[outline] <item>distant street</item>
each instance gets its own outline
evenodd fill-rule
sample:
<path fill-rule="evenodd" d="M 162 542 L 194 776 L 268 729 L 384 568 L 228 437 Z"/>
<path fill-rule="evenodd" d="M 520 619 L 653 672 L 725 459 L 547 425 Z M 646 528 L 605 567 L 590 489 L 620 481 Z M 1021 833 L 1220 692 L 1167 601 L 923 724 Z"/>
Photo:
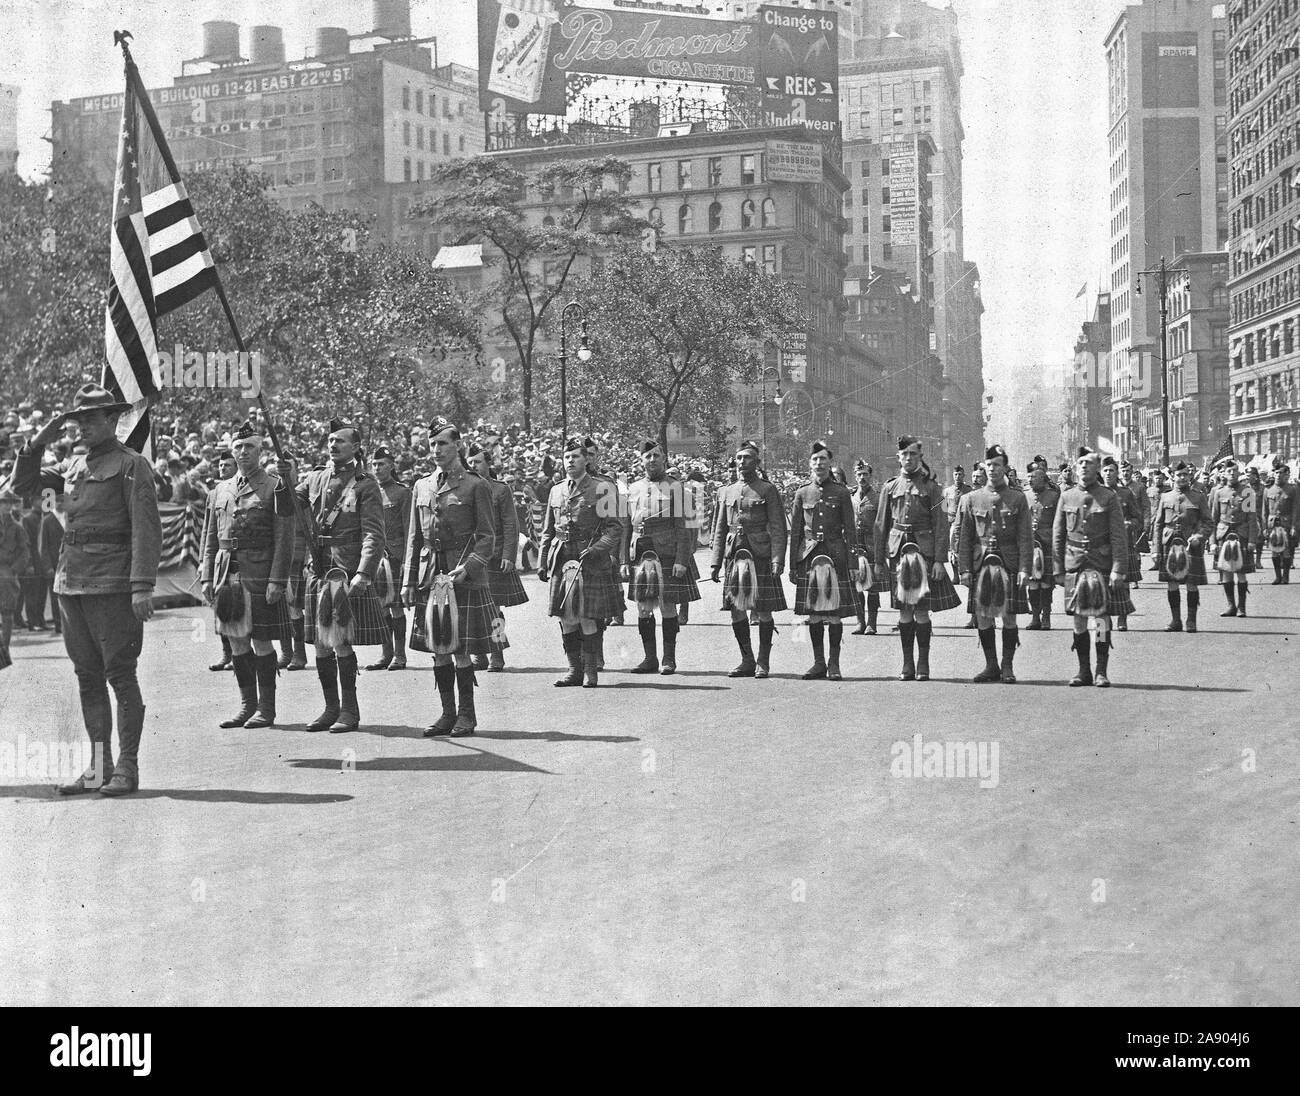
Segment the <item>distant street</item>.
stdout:
<path fill-rule="evenodd" d="M 206 610 L 167 610 L 147 626 L 142 681 L 148 709 L 138 796 L 55 798 L 51 779 L 0 773 L 3 1004 L 659 1004 L 1298 1005 L 1300 964 L 1291 913 L 1300 897 L 1295 660 L 1300 584 L 1273 589 L 1267 561 L 1244 620 L 1222 620 L 1219 588 L 1206 591 L 1199 635 L 1166 635 L 1165 591 L 1149 582 L 1134 593 L 1139 613 L 1116 639 L 1109 690 L 1065 688 L 1075 664 L 1059 594 L 1052 633 L 1023 632 L 1016 686 L 969 684 L 983 660 L 959 610 L 938 617 L 930 684 L 898 683 L 899 644 L 883 611 L 879 637 L 845 637 L 844 683 L 800 682 L 810 646 L 785 615 L 769 681 L 727 679 L 737 651 L 713 584 L 681 633 L 677 677 L 634 677 L 625 671 L 641 657 L 634 625 L 608 631 L 609 668 L 597 690 L 552 688 L 563 655 L 534 575 L 525 580 L 534 603 L 511 612 L 508 673 L 479 675 L 479 734 L 455 741 L 420 738 L 436 711 L 430 658 L 414 654 L 410 671 L 361 675 L 362 733 L 305 734 L 321 703 L 314 671 L 280 675 L 280 728 L 222 731 L 215 725 L 238 705 L 232 675 L 207 671 L 217 649 Z M 16 635 L 13 668 L 0 673 L 0 749 L 82 740 L 74 677 L 57 638 Z M 894 775 L 917 734 L 926 742 L 972 741 L 997 758 L 996 779 Z"/>

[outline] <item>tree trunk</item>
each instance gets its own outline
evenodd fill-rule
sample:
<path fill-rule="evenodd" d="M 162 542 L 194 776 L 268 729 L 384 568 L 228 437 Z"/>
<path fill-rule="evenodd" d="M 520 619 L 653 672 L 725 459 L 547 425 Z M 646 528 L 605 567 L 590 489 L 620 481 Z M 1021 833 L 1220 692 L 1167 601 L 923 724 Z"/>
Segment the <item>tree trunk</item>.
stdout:
<path fill-rule="evenodd" d="M 523 428 L 525 435 L 531 435 L 532 430 L 531 417 L 532 385 L 532 371 L 531 354 L 521 356 L 521 364 L 523 375 Z"/>
<path fill-rule="evenodd" d="M 665 401 L 664 410 L 659 423 L 658 440 L 666 459 L 668 453 L 668 426 L 675 408 L 675 402 L 671 402 Z"/>

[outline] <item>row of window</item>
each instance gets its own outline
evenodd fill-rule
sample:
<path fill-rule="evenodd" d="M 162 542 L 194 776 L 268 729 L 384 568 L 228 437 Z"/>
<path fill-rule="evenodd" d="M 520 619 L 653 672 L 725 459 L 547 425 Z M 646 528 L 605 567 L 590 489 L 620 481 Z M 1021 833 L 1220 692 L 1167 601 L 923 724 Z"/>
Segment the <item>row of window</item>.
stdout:
<path fill-rule="evenodd" d="M 737 227 L 743 230 L 759 227 L 770 228 L 777 226 L 776 202 L 770 197 L 762 200 L 760 206 L 751 199 L 744 199 L 739 205 L 739 224 L 728 227 Z M 716 232 L 726 230 L 723 204 L 715 199 L 707 208 L 707 231 Z M 688 234 L 695 231 L 693 206 L 684 203 L 678 207 L 677 216 L 678 234 Z M 651 223 L 663 228 L 665 222 L 662 209 L 656 206 L 650 209 L 647 218 Z M 544 222 L 553 220 L 548 216 Z"/>
<path fill-rule="evenodd" d="M 1230 358 L 1233 369 L 1244 368 L 1278 359 L 1295 353 L 1300 342 L 1300 317 L 1291 317 L 1279 322 L 1260 327 L 1246 334 L 1234 333 Z"/>
<path fill-rule="evenodd" d="M 755 152 L 740 156 L 740 185 L 753 185 L 761 181 L 761 156 Z M 672 170 L 672 162 L 653 161 L 646 163 L 647 175 L 647 193 L 659 193 L 665 190 L 665 166 Z M 694 189 L 694 160 L 685 159 L 676 161 L 675 168 L 676 190 L 682 191 Z M 717 189 L 723 185 L 723 157 L 707 157 L 706 174 L 706 188 Z M 669 174 L 668 182 L 673 178 Z"/>
<path fill-rule="evenodd" d="M 1284 254 L 1300 243 L 1300 229 L 1296 228 L 1300 221 L 1299 217 L 1258 236 L 1253 244 L 1236 249 L 1232 255 L 1232 266 L 1234 277 L 1243 277 L 1258 265 L 1269 263 L 1280 254 Z"/>
<path fill-rule="evenodd" d="M 418 151 L 424 151 L 426 146 L 425 137 L 425 127 L 418 125 L 414 126 L 416 142 L 415 146 Z M 428 151 L 435 154 L 438 150 L 437 131 L 430 127 L 428 131 Z M 403 143 L 406 148 L 411 148 L 412 127 L 410 122 L 403 122 Z M 442 154 L 448 156 L 452 155 L 451 146 L 451 134 L 445 131 L 442 134 Z M 462 134 L 457 137 L 458 151 L 463 153 L 466 148 L 466 137 Z"/>
<path fill-rule="evenodd" d="M 1300 299 L 1300 264 L 1293 263 L 1289 268 L 1244 289 L 1234 289 L 1232 296 L 1232 322 L 1234 327 L 1280 308 L 1288 306 Z"/>
<path fill-rule="evenodd" d="M 418 159 L 414 161 L 414 175 L 413 171 L 413 160 L 408 157 L 403 159 L 403 178 L 404 182 L 422 181 L 431 176 L 435 166 L 435 162 L 428 162 Z M 463 153 L 465 149 L 465 139 L 463 135 L 458 138 L 458 150 Z M 449 155 L 449 149 L 445 143 L 444 148 Z"/>
<path fill-rule="evenodd" d="M 1233 386 L 1231 397 L 1231 416 L 1237 418 L 1248 415 L 1294 409 L 1297 405 L 1297 396 L 1300 392 L 1297 382 L 1297 370 L 1291 369 Z"/>
<path fill-rule="evenodd" d="M 424 89 L 414 89 L 405 85 L 402 89 L 402 109 L 411 111 L 413 101 L 416 114 L 425 114 L 426 93 Z M 444 94 L 443 100 L 442 115 L 443 119 L 461 118 L 465 117 L 465 104 L 463 100 Z M 428 117 L 437 117 L 437 94 L 430 88 L 427 93 Z"/>

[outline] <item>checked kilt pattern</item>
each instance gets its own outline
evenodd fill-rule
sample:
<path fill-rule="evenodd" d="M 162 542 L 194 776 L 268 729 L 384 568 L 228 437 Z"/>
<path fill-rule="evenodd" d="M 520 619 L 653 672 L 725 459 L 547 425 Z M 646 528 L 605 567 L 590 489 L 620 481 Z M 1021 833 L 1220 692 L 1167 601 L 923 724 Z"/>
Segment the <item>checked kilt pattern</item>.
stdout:
<path fill-rule="evenodd" d="M 372 585 L 363 591 L 348 594 L 352 618 L 352 646 L 378 646 L 392 637 L 388 622 Z M 307 643 L 317 643 L 317 626 L 316 621 L 318 601 L 323 581 L 312 575 L 306 584 L 304 614 L 304 638 Z"/>

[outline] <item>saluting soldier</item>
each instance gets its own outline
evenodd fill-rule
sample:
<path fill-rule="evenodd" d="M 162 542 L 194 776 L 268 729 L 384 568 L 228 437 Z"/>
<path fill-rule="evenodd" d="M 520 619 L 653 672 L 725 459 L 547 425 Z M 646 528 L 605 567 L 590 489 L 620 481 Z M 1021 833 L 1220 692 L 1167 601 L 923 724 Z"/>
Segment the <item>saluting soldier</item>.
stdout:
<path fill-rule="evenodd" d="M 1027 597 L 1032 617 L 1025 630 L 1051 630 L 1051 615 L 1055 582 L 1053 564 L 1052 530 L 1061 491 L 1049 480 L 1046 459 L 1037 454 L 1027 467 L 1028 483 L 1025 493 L 1029 505 L 1036 555 L 1041 557 L 1041 579 L 1032 576 L 1037 563 L 1031 560 L 1031 580 L 1028 584 Z"/>
<path fill-rule="evenodd" d="M 1255 570 L 1253 547 L 1257 535 L 1258 515 L 1255 509 L 1256 500 L 1254 491 L 1243 481 L 1235 458 L 1228 456 L 1215 467 L 1224 474 L 1224 482 L 1208 494 L 1211 517 L 1215 523 L 1215 561 L 1229 606 L 1228 610 L 1219 615 L 1225 617 L 1247 616 L 1248 574 Z M 1234 553 L 1225 551 L 1225 542 L 1230 539 L 1237 540 L 1240 566 L 1234 569 L 1230 561 Z"/>
<path fill-rule="evenodd" d="M 687 561 L 693 550 L 694 530 L 687 527 L 683 482 L 665 475 L 667 466 L 664 450 L 658 440 L 646 439 L 640 448 L 643 477 L 629 485 L 621 542 L 622 578 L 629 582 L 626 600 L 638 603 L 638 627 L 645 657 L 631 672 L 670 675 L 676 672 L 676 640 L 679 629 L 678 605 L 700 599 L 699 587 L 691 577 Z M 657 657 L 654 610 L 660 609 L 663 635 L 663 659 Z"/>
<path fill-rule="evenodd" d="M 500 672 L 505 668 L 503 652 L 508 645 L 503 608 L 525 604 L 529 600 L 520 578 L 516 564 L 519 542 L 518 520 L 514 495 L 509 485 L 494 478 L 488 453 L 476 443 L 469 447 L 467 456 L 470 469 L 488 486 L 492 501 L 494 520 L 494 539 L 492 553 L 486 569 L 489 590 L 499 618 L 488 659 L 480 655 L 472 655 L 474 668 L 485 668 L 490 672 Z"/>
<path fill-rule="evenodd" d="M 459 428 L 441 416 L 428 424 L 429 442 L 437 470 L 416 482 L 411 497 L 412 510 L 405 553 L 404 600 L 416 610 L 411 642 L 413 649 L 434 652 L 434 672 L 442 706 L 442 716 L 424 730 L 424 737 L 472 735 L 477 728 L 474 689 L 477 682 L 471 657 L 490 653 L 499 616 L 490 594 L 487 570 L 495 547 L 494 503 L 487 483 L 467 469 L 462 461 Z M 452 584 L 456 605 L 456 643 L 441 635 L 437 644 L 452 649 L 437 652 L 426 621 L 429 599 L 443 596 L 435 590 L 440 575 Z"/>
<path fill-rule="evenodd" d="M 622 531 L 618 490 L 613 480 L 593 478 L 587 471 L 587 453 L 581 439 L 568 438 L 563 452 L 564 478 L 549 491 L 539 552 L 538 579 L 549 582 L 549 616 L 558 617 L 569 671 L 554 683 L 558 687 L 597 687 L 601 636 L 607 621 L 616 614 L 622 598 L 613 579 L 610 560 L 618 554 Z"/>
<path fill-rule="evenodd" d="M 872 581 L 865 596 L 856 587 L 860 580 L 856 563 L 854 565 L 854 590 L 858 627 L 852 631 L 854 635 L 877 635 L 877 618 L 880 602 L 880 593 L 887 590 L 887 570 L 875 555 L 874 532 L 881 494 L 871 481 L 873 470 L 870 464 L 861 458 L 855 462 L 856 487 L 852 496 L 855 514 L 856 542 L 860 556 L 866 559 L 872 571 Z"/>
<path fill-rule="evenodd" d="M 902 680 L 929 680 L 929 655 L 933 627 L 929 614 L 960 606 L 960 600 L 941 557 L 951 539 L 940 486 L 926 473 L 920 439 L 905 434 L 898 439 L 900 474 L 888 480 L 882 489 L 875 530 L 875 557 L 889 565 L 892 605 L 901 612 L 899 629 L 903 655 Z M 907 580 L 900 599 L 900 567 L 905 562 L 901 577 Z"/>
<path fill-rule="evenodd" d="M 857 550 L 855 517 L 851 491 L 831 477 L 832 453 L 822 440 L 812 443 L 809 460 L 811 479 L 796 491 L 791 508 L 790 552 L 796 588 L 795 614 L 807 616 L 809 634 L 814 654 L 814 665 L 802 675 L 804 679 L 842 680 L 839 660 L 843 630 L 841 618 L 856 614 L 850 575 Z M 827 629 L 830 641 L 829 658 L 824 649 Z"/>
<path fill-rule="evenodd" d="M 72 783 L 57 787 L 60 794 L 73 795 L 96 790 L 107 796 L 127 795 L 139 789 L 138 752 L 146 713 L 135 670 L 143 643 L 143 623 L 153 616 L 152 599 L 161 552 L 162 535 L 153 470 L 147 459 L 116 440 L 119 415 L 131 406 L 100 386 L 88 383 L 76 393 L 70 413 L 57 415 L 17 454 L 12 483 L 20 497 L 62 491 L 67 522 L 54 583 L 63 622 L 63 639 L 78 679 L 83 719 L 95 756 L 92 766 Z M 62 474 L 40 468 L 44 447 L 60 433 L 67 418 L 77 418 L 87 452 L 73 457 Z M 119 750 L 115 766 L 112 757 L 113 710 L 107 694 L 110 685 L 116 697 Z M 111 766 L 113 775 L 106 785 L 102 778 Z"/>
<path fill-rule="evenodd" d="M 1029 609 L 1023 592 L 1031 577 L 1033 538 L 1030 506 L 1023 492 L 1009 484 L 1007 474 L 1009 463 L 1005 450 L 998 444 L 986 449 L 987 485 L 969 492 L 959 504 L 959 569 L 962 582 L 972 591 L 980 642 L 985 655 L 986 667 L 972 679 L 977 683 L 997 682 L 1015 684 L 1014 653 L 1019 642 L 1016 615 Z M 996 648 L 996 618 L 1001 617 L 1004 649 L 1000 665 Z"/>
<path fill-rule="evenodd" d="M 275 724 L 277 663 L 273 642 L 292 637 L 285 597 L 292 557 L 294 520 L 291 513 L 277 514 L 275 493 L 279 486 L 279 476 L 261 467 L 262 438 L 259 429 L 247 420 L 236 432 L 231 443 L 238 474 L 216 485 L 208 500 L 209 515 L 202 547 L 201 592 L 214 609 L 216 631 L 230 641 L 235 679 L 241 697 L 241 709 L 218 725 L 224 728 L 262 728 Z"/>
<path fill-rule="evenodd" d="M 1290 468 L 1282 458 L 1273 458 L 1274 483 L 1265 490 L 1263 523 L 1270 533 L 1275 529 L 1281 529 L 1286 534 L 1287 542 L 1284 550 L 1272 552 L 1275 574 L 1274 585 L 1288 584 L 1297 533 L 1300 529 L 1300 503 L 1297 486 L 1290 482 Z"/>
<path fill-rule="evenodd" d="M 1116 495 L 1100 481 L 1101 455 L 1083 446 L 1077 462 L 1078 483 L 1062 492 L 1053 528 L 1054 570 L 1065 591 L 1065 607 L 1074 617 L 1073 649 L 1077 652 L 1079 669 L 1069 683 L 1073 687 L 1093 685 L 1108 687 L 1110 611 L 1116 608 L 1132 609 L 1124 582 L 1127 574 L 1128 546 L 1122 505 Z M 1088 633 L 1089 618 L 1097 620 L 1096 671 L 1094 678 L 1091 662 L 1091 640 Z"/>
<path fill-rule="evenodd" d="M 1199 587 L 1207 583 L 1205 546 L 1214 529 L 1208 498 L 1192 484 L 1192 470 L 1184 460 L 1174 466 L 1175 487 L 1161 496 L 1156 512 L 1154 530 L 1154 543 L 1160 566 L 1158 580 L 1166 582 L 1172 622 L 1164 630 L 1171 632 L 1183 631 L 1179 586 L 1184 584 L 1187 589 L 1186 632 L 1197 632 L 1197 613 L 1199 605 Z M 1177 543 L 1186 555 L 1186 571 L 1177 577 L 1168 570 L 1170 550 Z"/>
<path fill-rule="evenodd" d="M 759 452 L 753 441 L 743 441 L 734 457 L 737 479 L 720 490 L 716 501 L 711 550 L 711 581 L 718 582 L 720 570 L 725 567 L 722 609 L 731 611 L 733 631 L 741 653 L 741 663 L 727 676 L 768 678 L 770 670 L 770 656 L 775 629 L 772 614 L 789 608 L 780 579 L 785 563 L 787 540 L 785 508 L 778 488 L 758 474 Z M 751 639 L 751 616 L 759 625 L 759 652 L 755 659 Z"/>
<path fill-rule="evenodd" d="M 399 671 L 407 668 L 406 639 L 406 620 L 401 591 L 404 559 L 411 513 L 411 490 L 395 477 L 395 461 L 388 447 L 379 446 L 371 456 L 371 471 L 380 495 L 385 525 L 385 558 L 377 572 L 376 594 L 381 602 L 389 631 L 383 641 L 381 658 L 366 667 L 367 671 Z"/>
<path fill-rule="evenodd" d="M 361 721 L 356 686 L 358 659 L 354 647 L 381 645 L 391 631 L 372 585 L 385 549 L 385 526 L 381 498 L 374 479 L 364 470 L 360 458 L 360 430 L 335 418 L 329 425 L 328 448 L 330 459 L 325 468 L 308 473 L 300 483 L 290 460 L 282 459 L 277 464 L 284 492 L 293 492 L 314 523 L 316 551 L 305 593 L 305 641 L 315 645 L 316 667 L 325 703 L 322 713 L 306 727 L 306 731 L 342 733 L 358 729 Z M 282 513 L 290 513 L 295 500 L 289 498 L 276 502 Z"/>

